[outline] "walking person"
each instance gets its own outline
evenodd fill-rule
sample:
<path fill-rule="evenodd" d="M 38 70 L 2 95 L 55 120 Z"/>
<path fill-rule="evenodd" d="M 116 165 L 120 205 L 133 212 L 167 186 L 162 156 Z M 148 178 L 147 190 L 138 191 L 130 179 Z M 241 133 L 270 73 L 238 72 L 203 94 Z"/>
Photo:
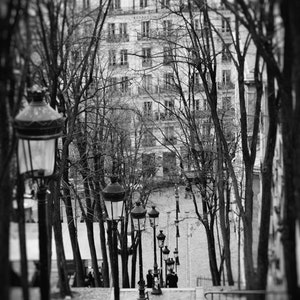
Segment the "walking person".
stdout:
<path fill-rule="evenodd" d="M 177 288 L 178 286 L 178 277 L 177 275 L 173 270 L 172 268 L 167 276 L 166 281 L 166 286 L 169 288 Z"/>
<path fill-rule="evenodd" d="M 150 270 L 149 268 L 148 273 L 146 276 L 147 284 L 147 288 L 152 288 L 153 286 L 153 276 L 151 268 Z"/>

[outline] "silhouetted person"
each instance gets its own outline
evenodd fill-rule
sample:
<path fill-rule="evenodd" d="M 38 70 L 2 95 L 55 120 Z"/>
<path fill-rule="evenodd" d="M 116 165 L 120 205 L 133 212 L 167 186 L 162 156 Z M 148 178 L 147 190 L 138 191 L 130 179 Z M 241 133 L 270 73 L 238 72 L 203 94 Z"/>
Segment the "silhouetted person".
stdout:
<path fill-rule="evenodd" d="M 148 274 L 146 275 L 147 285 L 148 288 L 152 288 L 153 284 L 153 276 L 152 271 L 150 268 L 148 271 Z"/>
<path fill-rule="evenodd" d="M 39 262 L 34 262 L 35 264 L 35 271 L 32 278 L 31 282 L 31 286 L 35 287 L 39 287 L 40 285 L 40 267 Z"/>
<path fill-rule="evenodd" d="M 16 273 L 12 267 L 11 265 L 10 267 L 10 286 L 21 286 L 21 280 L 20 276 Z"/>
<path fill-rule="evenodd" d="M 178 277 L 176 273 L 171 269 L 168 275 L 167 274 L 166 282 L 166 286 L 170 288 L 176 288 L 178 287 L 177 283 L 178 281 Z"/>

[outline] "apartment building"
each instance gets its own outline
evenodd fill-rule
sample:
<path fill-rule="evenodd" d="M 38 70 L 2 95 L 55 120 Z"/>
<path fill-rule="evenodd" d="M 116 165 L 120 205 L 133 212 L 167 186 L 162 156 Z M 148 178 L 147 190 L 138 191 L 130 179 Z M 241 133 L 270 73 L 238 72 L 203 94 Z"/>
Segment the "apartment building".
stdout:
<path fill-rule="evenodd" d="M 195 132 L 190 128 L 188 132 L 182 125 L 189 117 L 193 117 L 202 136 L 213 138 L 213 132 L 205 89 L 202 79 L 195 66 L 199 59 L 193 48 L 191 29 L 196 37 L 204 40 L 208 32 L 203 23 L 200 6 L 205 2 L 161 0 L 113 0 L 107 17 L 102 39 L 100 50 L 102 57 L 101 62 L 106 64 L 105 72 L 107 77 L 106 83 L 110 93 L 108 98 L 124 102 L 133 110 L 131 128 L 139 128 L 143 135 L 139 148 L 143 167 L 149 169 L 149 165 L 155 164 L 155 168 L 151 168 L 155 177 L 173 180 L 171 176 L 177 176 L 183 168 L 189 171 L 194 170 L 188 161 L 187 146 L 190 142 L 195 143 Z M 218 103 L 218 109 L 225 120 L 228 137 L 234 136 L 237 92 L 236 85 L 236 73 L 231 60 L 231 44 L 230 27 L 233 17 L 220 5 L 220 1 L 207 1 L 211 7 L 210 11 L 217 33 L 214 32 L 216 52 L 216 72 Z M 134 133 L 130 144 L 135 147 Z M 187 100 L 183 114 L 183 102 Z M 206 79 L 209 84 L 209 75 Z M 183 115 L 183 121 L 179 121 Z"/>

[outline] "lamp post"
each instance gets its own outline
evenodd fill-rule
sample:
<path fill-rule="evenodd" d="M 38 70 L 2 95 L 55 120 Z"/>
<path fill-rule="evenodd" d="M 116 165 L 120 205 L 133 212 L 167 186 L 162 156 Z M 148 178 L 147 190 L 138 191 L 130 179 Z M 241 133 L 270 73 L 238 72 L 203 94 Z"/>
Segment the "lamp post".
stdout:
<path fill-rule="evenodd" d="M 112 223 L 112 265 L 113 272 L 114 294 L 114 299 L 119 300 L 120 298 L 119 278 L 118 265 L 117 232 L 117 228 L 118 222 L 121 218 L 123 214 L 124 206 L 125 191 L 123 187 L 117 182 L 117 177 L 111 177 L 111 183 L 103 189 L 102 194 L 105 204 L 107 212 L 108 218 Z"/>
<path fill-rule="evenodd" d="M 163 230 L 160 230 L 160 233 L 157 235 L 158 245 L 160 249 L 160 286 L 163 287 L 163 267 L 162 260 L 163 262 L 162 255 L 162 250 L 164 246 L 164 242 L 166 237 L 164 233 L 163 235 Z"/>
<path fill-rule="evenodd" d="M 37 179 L 38 185 L 37 197 L 38 203 L 38 219 L 39 241 L 39 256 L 40 278 L 40 291 L 42 300 L 48 300 L 50 296 L 49 269 L 48 260 L 48 229 L 47 206 L 47 186 L 45 180 L 54 174 L 56 159 L 56 150 L 57 138 L 61 136 L 64 120 L 58 113 L 45 102 L 44 97 L 44 91 L 36 85 L 32 89 L 28 90 L 28 97 L 30 101 L 29 105 L 17 114 L 14 121 L 14 126 L 18 140 L 18 161 L 19 173 L 32 178 Z"/>
<path fill-rule="evenodd" d="M 163 250 L 162 249 L 163 257 L 163 258 L 165 262 L 165 279 L 167 276 L 167 261 L 169 256 L 170 250 L 169 251 L 168 246 L 165 246 Z"/>
<path fill-rule="evenodd" d="M 133 221 L 135 230 L 136 230 L 138 234 L 139 244 L 139 277 L 140 275 L 139 284 L 139 296 L 138 300 L 146 299 L 145 294 L 145 282 L 143 276 L 143 270 L 142 249 L 142 239 L 141 232 L 145 227 L 146 209 L 142 207 L 140 202 L 139 201 L 135 204 L 137 205 L 132 209 L 131 214 Z"/>
<path fill-rule="evenodd" d="M 175 262 L 173 258 L 168 258 L 166 261 L 166 269 L 169 271 L 173 270 L 173 269 Z M 166 277 L 166 288 L 167 286 L 167 280 L 168 282 L 167 278 L 167 274 Z"/>
<path fill-rule="evenodd" d="M 150 212 L 148 213 L 150 221 L 150 224 L 153 229 L 153 233 L 154 255 L 154 277 L 152 289 L 151 294 L 158 295 L 162 294 L 162 292 L 160 286 L 158 275 L 157 255 L 156 248 L 156 226 L 158 225 L 158 221 L 159 213 L 155 208 L 155 206 L 152 206 L 152 208 Z"/>
<path fill-rule="evenodd" d="M 173 252 L 175 260 L 175 272 L 177 272 L 177 266 L 180 265 L 179 260 L 179 255 L 178 248 L 175 248 L 174 252 Z"/>

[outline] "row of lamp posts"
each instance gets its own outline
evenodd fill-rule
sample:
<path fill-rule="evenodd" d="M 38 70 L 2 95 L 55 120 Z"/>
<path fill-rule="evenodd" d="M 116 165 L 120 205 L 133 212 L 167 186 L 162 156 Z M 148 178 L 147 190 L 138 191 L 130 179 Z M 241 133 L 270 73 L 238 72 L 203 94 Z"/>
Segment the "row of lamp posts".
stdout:
<path fill-rule="evenodd" d="M 117 182 L 117 178 L 111 178 L 112 181 L 102 192 L 106 207 L 108 217 L 112 222 L 113 239 L 112 240 L 113 252 L 112 259 L 113 257 L 112 266 L 113 270 L 114 290 L 115 300 L 120 300 L 120 294 L 118 268 L 117 236 L 117 222 L 123 217 L 125 191 L 123 187 Z M 154 295 L 162 295 L 161 286 L 163 286 L 162 260 L 162 256 L 164 257 L 166 274 L 165 275 L 167 278 L 167 270 L 172 269 L 175 263 L 174 259 L 168 257 L 170 252 L 167 246 L 164 247 L 165 236 L 161 229 L 156 238 L 156 228 L 158 225 L 158 219 L 159 213 L 153 205 L 151 210 L 148 214 L 150 220 L 150 224 L 153 229 L 154 255 L 154 279 L 151 293 Z M 139 264 L 139 296 L 138 300 L 146 299 L 145 290 L 145 282 L 143 273 L 142 242 L 142 232 L 145 228 L 146 213 L 147 213 L 146 209 L 140 204 L 142 203 L 138 201 L 131 212 L 134 228 L 137 233 L 138 242 Z M 160 274 L 158 269 L 156 247 L 156 240 L 157 238 L 161 256 L 160 259 L 161 264 L 160 267 Z M 174 253 L 175 259 L 178 254 L 177 249 L 175 249 Z"/>
<path fill-rule="evenodd" d="M 63 127 L 64 119 L 44 101 L 44 91 L 37 87 L 34 87 L 28 92 L 29 104 L 15 117 L 14 126 L 18 140 L 18 157 L 19 173 L 28 177 L 36 179 L 38 183 L 38 190 L 37 194 L 38 202 L 39 256 L 39 260 L 41 276 L 41 280 L 40 291 L 42 300 L 46 300 L 50 299 L 50 291 L 48 253 L 48 231 L 47 208 L 47 190 L 46 179 L 52 176 L 55 170 L 57 138 L 61 136 Z M 117 237 L 117 229 L 118 221 L 123 217 L 125 192 L 124 188 L 117 182 L 117 178 L 112 178 L 110 183 L 102 192 L 106 207 L 108 217 L 112 222 L 112 247 L 113 251 L 112 258 L 112 263 L 115 300 L 120 300 L 119 287 L 118 262 Z M 154 281 L 152 290 L 152 294 L 157 295 L 162 294 L 161 287 L 163 285 L 162 262 L 162 255 L 164 255 L 166 275 L 167 277 L 167 270 L 174 266 L 174 260 L 168 257 L 170 251 L 167 246 L 164 247 L 165 236 L 162 231 L 156 236 L 156 228 L 158 225 L 158 219 L 159 213 L 153 205 L 151 210 L 148 214 L 150 219 L 150 224 L 153 229 L 154 255 Z M 139 299 L 146 299 L 145 292 L 145 282 L 143 276 L 142 245 L 141 231 L 145 228 L 146 209 L 142 206 L 140 202 L 137 202 L 131 213 L 135 229 L 137 231 L 139 243 Z M 161 254 L 160 263 L 160 274 L 158 270 L 156 248 L 156 237 Z M 174 255 L 178 254 L 175 249 Z"/>

